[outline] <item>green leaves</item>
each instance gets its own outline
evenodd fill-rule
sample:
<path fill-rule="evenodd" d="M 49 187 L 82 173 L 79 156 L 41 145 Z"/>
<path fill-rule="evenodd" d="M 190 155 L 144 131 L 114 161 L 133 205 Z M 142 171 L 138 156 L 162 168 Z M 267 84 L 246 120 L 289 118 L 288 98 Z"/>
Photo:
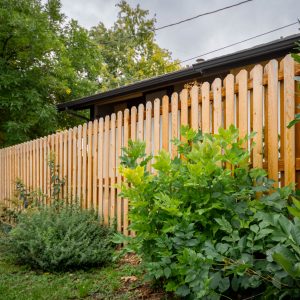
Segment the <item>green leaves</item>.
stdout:
<path fill-rule="evenodd" d="M 111 262 L 114 248 L 112 241 L 113 230 L 100 225 L 97 215 L 90 211 L 82 210 L 74 205 L 70 206 L 65 206 L 58 210 L 54 207 L 45 207 L 30 213 L 24 213 L 19 217 L 19 221 L 17 225 L 9 234 L 9 249 L 18 262 L 32 266 L 34 268 L 50 271 L 62 271 L 79 268 L 90 267 L 99 265 Z"/>
<path fill-rule="evenodd" d="M 290 187 L 274 190 L 272 181 L 268 179 L 264 170 L 256 169 L 250 170 L 247 164 L 249 153 L 243 149 L 242 144 L 248 139 L 239 139 L 238 129 L 231 127 L 227 130 L 220 129 L 218 134 L 212 135 L 198 133 L 186 127 L 181 129 L 187 142 L 174 141 L 184 159 L 172 159 L 167 152 L 161 151 L 154 159 L 153 167 L 157 171 L 155 175 L 149 174 L 145 169 L 145 161 L 150 162 L 150 158 L 144 155 L 144 145 L 139 143 L 130 143 L 122 158 L 123 167 L 122 171 L 129 185 L 122 186 L 122 193 L 131 201 L 131 226 L 137 231 L 137 237 L 128 242 L 133 245 L 145 264 L 148 276 L 162 284 L 166 290 L 175 292 L 177 296 L 193 299 L 217 299 L 223 297 L 231 297 L 237 293 L 243 298 L 266 291 L 272 295 L 297 293 L 298 289 L 285 291 L 284 287 L 299 279 L 290 276 L 287 262 L 281 257 L 279 243 L 294 255 L 295 267 L 300 256 L 300 221 L 289 219 L 288 203 L 292 191 Z M 293 206 L 289 210 L 297 215 L 300 202 L 295 198 Z"/>
<path fill-rule="evenodd" d="M 293 197 L 292 200 L 294 205 L 293 207 L 289 206 L 288 209 L 291 214 L 295 217 L 300 218 L 300 201 Z"/>
<path fill-rule="evenodd" d="M 228 233 L 232 233 L 233 230 L 231 224 L 226 220 L 224 216 L 221 217 L 223 218 L 215 218 L 215 221 L 221 226 L 220 229 L 221 230 L 222 230 Z"/>
<path fill-rule="evenodd" d="M 119 13 L 116 21 L 112 28 L 107 28 L 101 23 L 90 31 L 80 26 L 76 20 L 68 21 L 61 11 L 61 1 L 57 0 L 46 1 L 34 0 L 0 0 L 0 87 L 1 91 L 0 100 L 0 147 L 7 146 L 50 134 L 56 130 L 75 126 L 82 123 L 82 119 L 71 116 L 67 113 L 57 113 L 56 104 L 72 100 L 117 87 L 138 80 L 155 76 L 177 70 L 181 66 L 171 59 L 171 55 L 167 50 L 160 48 L 154 40 L 153 28 L 156 20 L 148 17 L 148 12 L 138 7 L 132 8 L 124 0 L 118 4 Z M 89 111 L 83 111 L 82 116 L 88 116 Z"/>
<path fill-rule="evenodd" d="M 118 16 L 112 27 L 106 28 L 102 22 L 90 30 L 90 34 L 92 38 L 99 46 L 107 73 L 103 78 L 103 82 L 107 88 L 114 88 L 147 78 L 171 72 L 179 69 L 181 65 L 171 59 L 171 53 L 167 50 L 161 48 L 155 41 L 154 30 L 156 19 L 149 17 L 149 11 L 141 9 L 139 5 L 132 7 L 125 1 L 121 1 L 116 5 L 119 11 Z"/>
<path fill-rule="evenodd" d="M 161 172 L 164 173 L 168 173 L 171 169 L 171 159 L 169 153 L 165 152 L 167 151 L 161 150 L 163 151 L 160 151 L 159 155 L 155 157 L 155 161 L 152 165 L 156 170 Z"/>

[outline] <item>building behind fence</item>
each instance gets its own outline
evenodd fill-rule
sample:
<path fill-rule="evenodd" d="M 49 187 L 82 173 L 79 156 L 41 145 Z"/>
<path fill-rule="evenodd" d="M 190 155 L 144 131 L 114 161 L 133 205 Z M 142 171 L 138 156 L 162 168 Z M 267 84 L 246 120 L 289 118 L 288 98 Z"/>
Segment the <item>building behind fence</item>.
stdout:
<path fill-rule="evenodd" d="M 252 139 L 255 145 L 251 153 L 251 164 L 255 167 L 263 167 L 268 171 L 269 177 L 275 180 L 277 185 L 283 186 L 295 182 L 300 186 L 300 124 L 289 129 L 285 126 L 293 119 L 300 101 L 294 76 L 300 74 L 300 66 L 294 62 L 289 54 L 282 61 L 272 60 L 264 68 L 257 64 L 249 73 L 243 69 L 235 76 L 229 73 L 223 82 L 217 77 L 211 85 L 205 81 L 199 86 L 194 86 L 190 90 L 184 89 L 178 94 L 174 92 L 171 97 L 165 96 L 152 102 L 119 112 L 74 128 L 45 137 L 0 150 L 0 202 L 10 206 L 15 190 L 15 182 L 18 177 L 31 191 L 39 189 L 45 194 L 50 195 L 50 173 L 48 161 L 51 152 L 55 152 L 55 162 L 59 167 L 59 177 L 67 179 L 61 195 L 71 201 L 79 199 L 83 208 L 95 209 L 106 223 L 111 219 L 116 219 L 118 230 L 128 236 L 128 200 L 119 196 L 120 190 L 115 186 L 120 185 L 122 178 L 118 171 L 122 149 L 128 145 L 128 140 L 143 140 L 146 144 L 146 153 L 157 155 L 161 148 L 169 151 L 174 158 L 177 154 L 176 148 L 170 141 L 175 138 L 180 138 L 180 125 L 189 125 L 195 129 L 200 129 L 204 132 L 216 133 L 221 126 L 227 128 L 232 124 L 238 127 L 241 136 L 254 131 L 257 135 Z M 243 145 L 246 149 L 249 145 Z"/>

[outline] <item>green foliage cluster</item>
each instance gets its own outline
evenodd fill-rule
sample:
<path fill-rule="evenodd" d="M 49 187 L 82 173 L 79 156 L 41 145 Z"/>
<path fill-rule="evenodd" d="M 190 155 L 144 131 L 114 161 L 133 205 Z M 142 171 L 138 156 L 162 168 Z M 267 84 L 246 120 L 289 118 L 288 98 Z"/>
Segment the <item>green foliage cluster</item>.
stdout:
<path fill-rule="evenodd" d="M 106 264 L 111 262 L 114 248 L 111 240 L 112 236 L 112 230 L 100 224 L 99 220 L 96 214 L 90 211 L 83 210 L 79 207 L 74 205 L 57 207 L 53 206 L 40 208 L 38 211 L 30 213 L 24 213 L 19 216 L 17 226 L 11 230 L 8 236 L 7 246 L 18 262 L 29 265 L 35 268 L 50 271 L 63 271 L 71 269 L 82 268 Z"/>
<path fill-rule="evenodd" d="M 137 7 L 136 9 L 130 7 L 125 1 L 121 1 L 118 6 L 120 10 L 119 17 L 112 29 L 106 29 L 102 23 L 90 31 L 80 26 L 76 20 L 68 21 L 66 17 L 61 11 L 61 0 L 0 0 L 0 143 L 0 147 L 11 145 L 49 134 L 58 129 L 77 125 L 83 120 L 64 113 L 57 114 L 55 104 L 86 96 L 137 80 L 161 74 L 178 69 L 179 66 L 173 63 L 169 52 L 160 48 L 154 41 L 153 27 L 156 19 L 148 18 L 148 12 Z M 83 115 L 87 117 L 85 111 Z"/>
<path fill-rule="evenodd" d="M 132 82 L 178 70 L 180 66 L 177 61 L 172 61 L 171 54 L 168 50 L 160 48 L 155 39 L 155 34 L 154 30 L 156 21 L 155 17 L 149 19 L 149 11 L 141 9 L 139 5 L 135 8 L 130 6 L 126 1 L 122 0 L 116 5 L 119 9 L 118 18 L 111 28 L 106 28 L 102 21 L 90 31 L 92 39 L 98 43 L 106 65 L 109 76 L 103 79 L 103 83 L 110 88 L 118 87 Z"/>
<path fill-rule="evenodd" d="M 78 203 L 71 204 L 65 199 L 60 199 L 60 193 L 65 181 L 58 177 L 58 166 L 55 166 L 53 154 L 49 161 L 51 184 L 51 197 L 47 200 L 47 196 L 38 191 L 29 192 L 21 181 L 17 181 L 17 193 L 18 197 L 13 209 L 7 209 L 8 216 L 8 220 L 0 220 L 0 224 L 8 225 L 12 223 L 12 228 L 4 240 L 4 244 L 8 252 L 10 252 L 19 263 L 26 264 L 32 267 L 48 271 L 65 271 L 71 269 L 85 268 L 111 263 L 114 249 L 114 245 L 112 241 L 113 233 L 113 229 L 101 224 L 97 215 L 94 211 L 82 210 Z"/>
<path fill-rule="evenodd" d="M 242 148 L 242 144 L 250 138 L 239 139 L 238 130 L 232 126 L 229 130 L 220 129 L 218 134 L 213 135 L 197 133 L 190 129 L 182 128 L 187 142 L 176 141 L 181 158 L 171 159 L 170 155 L 163 151 L 155 157 L 152 166 L 155 171 L 155 175 L 148 172 L 145 166 L 151 158 L 144 154 L 145 145 L 139 142 L 129 144 L 122 159 L 123 165 L 121 171 L 127 182 L 122 187 L 122 196 L 129 199 L 131 208 L 130 215 L 131 224 L 130 228 L 136 232 L 136 238 L 125 238 L 120 235 L 115 236 L 115 242 L 127 241 L 127 251 L 134 251 L 142 257 L 149 279 L 158 281 L 168 291 L 175 292 L 178 296 L 189 299 L 244 299 L 250 297 L 265 299 L 299 299 L 300 295 L 300 247 L 300 203 L 294 198 L 294 205 L 289 204 L 293 193 L 291 187 L 274 188 L 274 182 L 268 178 L 263 169 L 250 169 L 248 165 L 249 153 Z"/>

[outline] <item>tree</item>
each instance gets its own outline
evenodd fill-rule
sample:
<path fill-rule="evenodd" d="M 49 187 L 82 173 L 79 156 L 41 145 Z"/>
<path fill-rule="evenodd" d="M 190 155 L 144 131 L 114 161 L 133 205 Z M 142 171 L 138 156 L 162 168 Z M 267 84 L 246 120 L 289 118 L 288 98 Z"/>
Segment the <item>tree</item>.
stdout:
<path fill-rule="evenodd" d="M 159 47 L 154 41 L 154 30 L 155 18 L 148 19 L 148 11 L 142 10 L 139 6 L 132 8 L 123 0 L 118 5 L 120 11 L 117 20 L 112 28 L 108 29 L 101 23 L 90 31 L 81 27 L 75 19 L 67 22 L 65 17 L 61 12 L 61 5 L 60 0 L 48 0 L 46 4 L 42 4 L 41 0 L 0 0 L 0 147 L 11 145 L 47 135 L 57 130 L 76 125 L 84 121 L 64 113 L 57 113 L 55 104 L 76 99 L 138 80 L 158 75 L 178 69 L 179 65 L 171 60 L 170 52 Z"/>
<path fill-rule="evenodd" d="M 178 61 L 172 61 L 171 54 L 168 50 L 160 48 L 155 41 L 155 36 L 154 31 L 156 20 L 155 18 L 148 18 L 149 11 L 141 9 L 139 5 L 135 8 L 131 8 L 126 1 L 121 1 L 116 5 L 120 9 L 117 20 L 111 28 L 106 28 L 103 23 L 99 23 L 99 25 L 91 29 L 91 37 L 99 44 L 103 58 L 110 76 L 102 79 L 105 87 L 113 88 L 121 86 L 132 82 L 178 70 L 180 66 Z"/>
<path fill-rule="evenodd" d="M 60 2 L 56 0 L 50 0 L 44 5 L 38 0 L 0 0 L 0 137 L 0 146 L 5 146 L 21 142 L 51 133 L 66 124 L 71 125 L 73 120 L 64 116 L 58 119 L 55 104 L 93 93 L 101 88 L 98 81 L 98 75 L 103 65 L 98 46 L 89 38 L 88 31 L 82 28 L 74 21 L 65 24 L 65 17 L 60 11 Z"/>

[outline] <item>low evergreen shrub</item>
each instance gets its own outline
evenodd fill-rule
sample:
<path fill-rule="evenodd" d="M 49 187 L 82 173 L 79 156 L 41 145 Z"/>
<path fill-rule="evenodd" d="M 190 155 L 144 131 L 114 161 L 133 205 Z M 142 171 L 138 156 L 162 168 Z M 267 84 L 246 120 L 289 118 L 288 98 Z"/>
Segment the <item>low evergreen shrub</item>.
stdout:
<path fill-rule="evenodd" d="M 97 215 L 90 211 L 82 210 L 76 206 L 59 206 L 55 205 L 48 207 L 41 207 L 34 211 L 29 211 L 21 214 L 18 218 L 18 223 L 10 232 L 7 238 L 7 246 L 16 259 L 20 263 L 27 264 L 33 267 L 48 271 L 62 271 L 79 268 L 84 268 L 106 264 L 111 262 L 114 248 L 112 241 L 113 230 L 100 224 Z"/>
<path fill-rule="evenodd" d="M 250 154 L 243 147 L 251 136 L 240 140 L 238 130 L 232 126 L 229 130 L 220 129 L 218 134 L 213 135 L 197 133 L 186 127 L 181 130 L 187 142 L 176 141 L 181 159 L 177 157 L 173 159 L 164 151 L 154 158 L 153 167 L 155 171 L 154 175 L 148 172 L 147 164 L 152 158 L 145 155 L 145 144 L 138 142 L 130 142 L 123 157 L 121 171 L 126 180 L 122 188 L 122 196 L 129 199 L 131 208 L 130 212 L 131 228 L 137 233 L 135 238 L 126 238 L 119 234 L 115 236 L 115 242 L 127 242 L 127 251 L 134 251 L 142 257 L 148 278 L 162 285 L 165 289 L 183 298 L 196 299 L 300 299 L 300 204 L 296 199 L 291 203 L 293 192 L 292 187 L 275 188 L 272 180 L 268 179 L 265 171 L 261 169 L 251 169 L 248 163 Z"/>
<path fill-rule="evenodd" d="M 112 261 L 114 246 L 112 242 L 113 232 L 112 228 L 100 224 L 100 220 L 94 212 L 80 209 L 79 201 L 73 205 L 67 204 L 69 200 L 60 198 L 62 189 L 65 183 L 65 178 L 59 178 L 59 166 L 55 166 L 55 158 L 52 152 L 48 163 L 50 171 L 50 196 L 43 194 L 40 190 L 34 191 L 29 191 L 21 181 L 17 179 L 15 198 L 10 201 L 10 207 L 5 207 L 0 217 L 3 224 L 11 225 L 9 233 L 0 241 L 6 248 L 7 252 L 12 254 L 19 263 L 27 264 L 34 268 L 38 268 L 47 271 L 64 271 L 72 269 L 85 268 L 107 264 Z"/>

